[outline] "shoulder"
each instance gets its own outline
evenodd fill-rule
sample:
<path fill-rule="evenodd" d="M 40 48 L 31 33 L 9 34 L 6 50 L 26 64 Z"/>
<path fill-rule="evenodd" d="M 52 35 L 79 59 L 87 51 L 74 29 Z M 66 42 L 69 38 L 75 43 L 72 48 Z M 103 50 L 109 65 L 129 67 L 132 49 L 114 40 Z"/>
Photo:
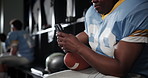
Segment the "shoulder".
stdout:
<path fill-rule="evenodd" d="M 127 23 L 127 25 L 131 25 L 135 27 L 133 28 L 138 28 L 140 25 L 145 24 L 146 26 L 146 23 L 148 15 L 148 9 L 147 4 L 148 6 L 148 0 L 126 0 L 115 10 L 114 14 L 116 14 L 117 20 L 122 22 L 123 23 Z"/>
<path fill-rule="evenodd" d="M 147 24 L 148 19 L 147 16 L 148 18 L 148 9 L 147 4 L 148 6 L 148 0 L 140 0 L 142 1 L 136 0 L 137 1 L 137 5 L 135 5 L 135 9 L 134 7 L 131 11 L 126 17 L 127 22 L 128 22 L 136 28 L 136 29 L 140 27 L 141 28 L 147 28 L 148 26 L 147 27 L 148 23 Z"/>
<path fill-rule="evenodd" d="M 8 36 L 10 36 L 16 35 L 16 32 L 12 31 L 14 32 L 10 32 L 9 31 Z"/>
<path fill-rule="evenodd" d="M 148 9 L 147 4 L 148 6 L 148 0 L 124 0 L 124 2 L 117 7 L 115 11 L 117 14 L 118 12 L 118 15 L 120 18 L 121 19 L 126 17 L 137 13 L 138 12 L 140 12 L 145 9 Z"/>
<path fill-rule="evenodd" d="M 87 11 L 86 13 L 86 17 L 89 17 L 95 14 L 99 14 L 95 9 L 93 5 L 91 6 L 90 7 Z"/>

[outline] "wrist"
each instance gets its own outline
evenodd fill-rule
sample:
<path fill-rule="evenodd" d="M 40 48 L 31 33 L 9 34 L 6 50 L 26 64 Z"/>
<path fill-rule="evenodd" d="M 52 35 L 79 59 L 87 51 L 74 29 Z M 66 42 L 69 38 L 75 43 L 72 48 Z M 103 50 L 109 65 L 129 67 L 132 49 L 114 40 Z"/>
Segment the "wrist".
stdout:
<path fill-rule="evenodd" d="M 86 49 L 84 49 L 88 47 L 84 44 L 80 44 L 82 45 L 79 45 L 77 51 L 75 51 L 79 54 L 83 54 L 83 51 L 84 53 Z"/>

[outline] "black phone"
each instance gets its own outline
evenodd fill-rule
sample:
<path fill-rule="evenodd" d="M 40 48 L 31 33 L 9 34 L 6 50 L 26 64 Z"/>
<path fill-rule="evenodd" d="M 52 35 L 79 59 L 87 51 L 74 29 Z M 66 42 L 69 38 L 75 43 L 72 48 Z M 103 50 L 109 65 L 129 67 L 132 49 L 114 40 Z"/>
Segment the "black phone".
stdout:
<path fill-rule="evenodd" d="M 56 24 L 55 26 L 55 30 L 60 32 L 64 32 L 64 31 L 63 27 L 59 24 Z"/>

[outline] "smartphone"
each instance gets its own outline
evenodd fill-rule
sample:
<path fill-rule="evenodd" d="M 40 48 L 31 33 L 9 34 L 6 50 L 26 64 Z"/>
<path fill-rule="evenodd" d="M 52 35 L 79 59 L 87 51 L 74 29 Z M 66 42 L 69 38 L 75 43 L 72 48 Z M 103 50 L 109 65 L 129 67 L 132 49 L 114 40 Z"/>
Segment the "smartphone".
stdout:
<path fill-rule="evenodd" d="M 60 32 L 64 32 L 64 31 L 63 27 L 59 24 L 56 24 L 55 26 L 55 30 Z"/>

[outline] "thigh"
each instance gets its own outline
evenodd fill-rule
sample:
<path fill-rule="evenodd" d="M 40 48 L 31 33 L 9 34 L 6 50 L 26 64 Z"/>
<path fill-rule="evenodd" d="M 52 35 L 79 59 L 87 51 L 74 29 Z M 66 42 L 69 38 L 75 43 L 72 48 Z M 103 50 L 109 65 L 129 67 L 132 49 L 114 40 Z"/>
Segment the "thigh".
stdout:
<path fill-rule="evenodd" d="M 119 77 L 107 76 L 102 74 L 98 72 L 94 69 L 93 68 L 89 68 L 81 71 L 64 70 L 65 71 L 63 71 L 51 74 L 47 75 L 49 76 L 44 76 L 44 78 L 117 78 Z"/>
<path fill-rule="evenodd" d="M 30 62 L 25 58 L 24 57 L 12 56 L 1 56 L 0 58 L 0 62 L 1 64 L 5 64 L 9 66 L 17 66 L 27 64 Z"/>
<path fill-rule="evenodd" d="M 99 73 L 97 73 L 93 76 L 88 77 L 91 78 L 119 78 L 121 77 L 110 76 Z"/>
<path fill-rule="evenodd" d="M 66 70 L 54 73 L 50 74 L 47 74 L 49 75 L 42 77 L 45 78 L 88 78 L 90 72 L 91 73 L 92 72 L 91 69 L 85 69 L 87 70 L 78 71 Z"/>

